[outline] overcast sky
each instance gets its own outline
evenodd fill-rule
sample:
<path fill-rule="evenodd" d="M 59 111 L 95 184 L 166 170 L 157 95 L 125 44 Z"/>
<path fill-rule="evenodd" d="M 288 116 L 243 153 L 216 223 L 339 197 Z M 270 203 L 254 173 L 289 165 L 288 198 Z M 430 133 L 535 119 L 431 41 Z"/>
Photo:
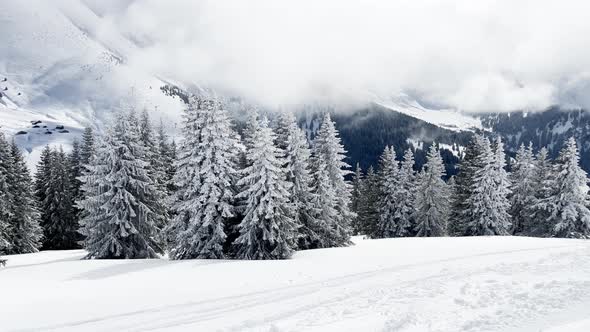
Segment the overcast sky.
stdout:
<path fill-rule="evenodd" d="M 85 0 L 99 7 L 114 25 L 144 47 L 130 58 L 131 63 L 164 76 L 185 82 L 195 82 L 249 97 L 270 104 L 296 103 L 317 100 L 363 100 L 372 94 L 387 96 L 406 92 L 429 104 L 469 111 L 540 109 L 556 104 L 590 107 L 590 1 L 490 0 L 312 1 L 302 0 L 285 1 L 269 0 L 248 1 L 130 0 Z"/>

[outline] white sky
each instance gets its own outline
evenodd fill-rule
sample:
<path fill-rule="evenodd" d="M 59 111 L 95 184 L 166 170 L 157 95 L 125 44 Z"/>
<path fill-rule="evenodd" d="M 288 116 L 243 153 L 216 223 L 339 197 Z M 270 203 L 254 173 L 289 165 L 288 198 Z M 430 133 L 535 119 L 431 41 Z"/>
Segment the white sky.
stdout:
<path fill-rule="evenodd" d="M 366 0 L 362 1 L 276 0 L 241 1 L 137 0 L 114 1 L 84 0 L 101 8 L 101 13 L 111 18 L 109 22 L 145 47 L 130 58 L 132 64 L 183 82 L 195 82 L 249 97 L 268 104 L 300 103 L 319 99 L 336 100 L 362 100 L 372 93 L 385 96 L 406 92 L 429 104 L 469 111 L 539 110 L 554 104 L 590 107 L 590 1 L 502 0 Z"/>

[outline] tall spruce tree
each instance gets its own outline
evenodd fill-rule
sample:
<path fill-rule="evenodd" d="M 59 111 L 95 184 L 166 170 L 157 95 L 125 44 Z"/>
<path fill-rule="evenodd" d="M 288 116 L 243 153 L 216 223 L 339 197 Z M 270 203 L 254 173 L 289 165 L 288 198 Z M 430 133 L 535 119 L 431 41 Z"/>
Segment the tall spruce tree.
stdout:
<path fill-rule="evenodd" d="M 351 173 L 348 169 L 350 166 L 344 161 L 346 158 L 346 151 L 341 143 L 338 132 L 335 127 L 334 123 L 331 119 L 330 114 L 326 112 L 314 142 L 312 164 L 312 169 L 317 172 L 319 165 L 319 158 L 324 162 L 328 176 L 329 182 L 336 196 L 336 208 L 338 215 L 336 219 L 337 224 L 337 229 L 341 231 L 337 242 L 339 246 L 342 246 L 351 244 L 350 238 L 351 232 L 351 223 L 355 215 L 350 209 L 350 203 L 351 189 L 349 184 L 345 180 L 345 176 Z"/>
<path fill-rule="evenodd" d="M 33 190 L 33 182 L 23 157 L 15 142 L 12 142 L 10 149 L 10 157 L 8 158 L 9 168 L 7 180 L 9 197 L 8 206 L 8 223 L 10 248 L 6 251 L 10 254 L 17 254 L 37 252 L 41 244 L 42 234 L 42 230 L 39 224 L 39 213 L 36 207 L 36 201 Z"/>
<path fill-rule="evenodd" d="M 359 210 L 360 214 L 359 223 L 359 234 L 362 234 L 368 237 L 377 237 L 379 225 L 379 208 L 381 189 L 380 175 L 374 171 L 374 167 L 370 166 L 367 172 L 365 179 L 362 184 L 361 193 L 361 198 Z"/>
<path fill-rule="evenodd" d="M 534 204 L 528 208 L 529 212 L 528 221 L 524 226 L 523 233 L 530 236 L 545 237 L 551 236 L 553 232 L 553 226 L 551 222 L 550 198 L 553 194 L 556 187 L 556 176 L 554 166 L 548 155 L 548 151 L 544 146 L 536 156 L 533 178 L 534 188 Z"/>
<path fill-rule="evenodd" d="M 434 142 L 429 149 L 427 156 L 427 161 L 417 183 L 416 200 L 416 210 L 415 214 L 416 224 L 415 231 L 417 236 L 429 237 L 434 236 L 441 236 L 445 235 L 450 209 L 450 193 L 448 185 L 441 179 L 445 174 L 445 170 L 442 158 Z"/>
<path fill-rule="evenodd" d="M 415 209 L 416 187 L 416 177 L 413 169 L 414 163 L 414 157 L 411 149 L 407 149 L 404 154 L 399 173 L 399 180 L 396 198 L 396 223 L 398 226 L 398 236 L 410 236 L 414 235 L 414 219 Z"/>
<path fill-rule="evenodd" d="M 353 234 L 357 235 L 361 233 L 360 220 L 360 208 L 362 199 L 363 181 L 364 181 L 361 167 L 357 162 L 352 183 L 351 204 L 351 211 L 355 213 L 356 215 L 352 222 L 352 230 Z"/>
<path fill-rule="evenodd" d="M 286 180 L 291 183 L 291 201 L 295 210 L 294 221 L 298 226 L 298 247 L 302 249 L 309 249 L 317 240 L 318 236 L 315 230 L 318 223 L 316 219 L 318 213 L 313 207 L 312 203 L 314 194 L 311 189 L 312 180 L 310 172 L 310 161 L 311 151 L 306 137 L 303 131 L 297 125 L 295 116 L 291 113 L 285 113 L 280 116 L 277 128 L 276 142 L 278 148 L 283 150 L 285 154 L 285 163 L 284 167 L 286 174 Z"/>
<path fill-rule="evenodd" d="M 9 226 L 10 212 L 9 207 L 12 199 L 9 190 L 9 185 L 8 180 L 10 176 L 9 173 L 11 170 L 11 156 L 10 147 L 2 132 L 0 132 L 0 254 L 6 254 L 10 248 L 10 243 L 9 239 L 10 231 Z"/>
<path fill-rule="evenodd" d="M 250 166 L 241 171 L 243 175 L 238 184 L 244 187 L 237 197 L 247 200 L 243 219 L 239 226 L 240 236 L 235 240 L 236 252 L 236 257 L 242 259 L 284 259 L 290 257 L 295 246 L 297 226 L 293 220 L 293 208 L 290 202 L 290 192 L 291 184 L 286 181 L 286 174 L 282 167 L 285 163 L 283 152 L 275 144 L 275 136 L 268 124 L 268 120 L 264 117 L 260 122 L 258 130 L 253 133 L 247 153 L 247 160 Z"/>
<path fill-rule="evenodd" d="M 553 223 L 553 235 L 557 237 L 580 238 L 586 238 L 590 236 L 590 199 L 587 173 L 579 166 L 579 153 L 575 139 L 571 137 L 562 149 L 557 160 L 555 176 L 555 187 L 553 193 L 546 201 L 550 212 L 549 221 Z"/>
<path fill-rule="evenodd" d="M 503 149 L 503 145 L 500 140 L 496 141 L 494 149 L 493 150 L 488 139 L 479 135 L 476 139 L 480 141 L 478 145 L 480 149 L 475 159 L 476 168 L 473 175 L 471 194 L 467 199 L 466 204 L 470 208 L 466 213 L 466 235 L 508 235 L 510 226 L 509 203 L 507 196 L 509 193 L 509 182 L 504 168 L 505 164 L 505 157 Z"/>
<path fill-rule="evenodd" d="M 455 189 L 452 201 L 452 206 L 448 229 L 448 234 L 454 236 L 459 236 L 466 235 L 468 216 L 471 210 L 468 200 L 472 195 L 474 176 L 475 170 L 481 165 L 477 165 L 477 158 L 483 142 L 479 136 L 475 134 L 465 148 L 462 159 L 458 166 L 459 171 L 455 179 Z"/>
<path fill-rule="evenodd" d="M 83 134 L 82 139 L 82 144 L 80 154 L 80 163 L 83 165 L 88 165 L 92 156 L 94 155 L 95 149 L 95 139 L 93 130 L 89 127 L 86 127 Z"/>
<path fill-rule="evenodd" d="M 157 258 L 162 251 L 157 240 L 157 216 L 152 208 L 155 188 L 147 173 L 148 161 L 142 159 L 145 155 L 144 148 L 140 141 L 136 115 L 132 112 L 118 116 L 116 122 L 109 130 L 96 150 L 96 153 L 88 167 L 89 172 L 81 178 L 83 183 L 82 189 L 85 193 L 85 197 L 78 205 L 84 209 L 81 233 L 86 236 L 83 247 L 88 251 L 87 258 L 108 259 Z"/>
<path fill-rule="evenodd" d="M 512 217 L 512 225 L 511 234 L 521 234 L 525 233 L 525 225 L 531 224 L 531 207 L 536 204 L 535 191 L 535 163 L 532 144 L 530 144 L 526 147 L 522 143 L 520 147 L 517 151 L 510 176 L 512 186 L 510 198 L 511 207 L 509 212 Z"/>
<path fill-rule="evenodd" d="M 234 216 L 234 193 L 232 180 L 235 176 L 236 171 L 234 147 L 236 143 L 227 112 L 218 100 L 193 97 L 191 99 L 192 107 L 188 108 L 185 114 L 185 126 L 183 132 L 185 140 L 181 148 L 177 180 L 179 190 L 176 195 L 174 209 L 176 213 L 172 228 L 176 233 L 174 237 L 171 252 L 171 259 L 187 259 L 200 258 L 205 259 L 224 258 L 224 245 L 227 236 L 224 231 L 226 221 Z"/>
<path fill-rule="evenodd" d="M 380 168 L 379 173 L 380 185 L 379 183 L 380 191 L 378 206 L 379 212 L 378 218 L 379 218 L 377 231 L 374 237 L 381 238 L 387 238 L 401 236 L 405 235 L 409 226 L 400 226 L 396 217 L 397 212 L 396 207 L 397 191 L 399 187 L 399 165 L 396 159 L 396 153 L 392 146 L 386 146 L 383 153 L 380 158 Z"/>
<path fill-rule="evenodd" d="M 41 213 L 43 217 L 41 225 L 43 229 L 43 249 L 58 250 L 79 248 L 78 242 L 80 239 L 78 231 L 78 223 L 75 212 L 71 188 L 70 175 L 68 169 L 68 160 L 65 152 L 61 149 L 51 151 L 49 165 L 49 174 L 45 188 L 44 198 L 41 204 L 42 208 Z"/>

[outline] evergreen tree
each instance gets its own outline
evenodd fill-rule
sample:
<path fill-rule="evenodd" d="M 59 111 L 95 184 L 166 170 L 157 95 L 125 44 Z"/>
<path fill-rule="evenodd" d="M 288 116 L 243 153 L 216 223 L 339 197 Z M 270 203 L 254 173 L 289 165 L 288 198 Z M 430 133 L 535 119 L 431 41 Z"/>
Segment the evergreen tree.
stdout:
<path fill-rule="evenodd" d="M 532 143 L 526 148 L 522 143 L 516 154 L 515 160 L 512 166 L 511 181 L 512 182 L 510 200 L 511 204 L 510 213 L 512 217 L 512 234 L 523 234 L 525 225 L 531 224 L 531 207 L 536 204 L 535 193 L 535 164 Z"/>
<path fill-rule="evenodd" d="M 22 155 L 16 144 L 12 141 L 8 163 L 9 167 L 7 180 L 9 197 L 8 204 L 8 223 L 10 247 L 6 253 L 13 254 L 31 253 L 38 251 L 42 235 L 42 231 L 39 225 L 39 214 L 36 208 L 36 202 L 33 190 L 33 182 Z"/>
<path fill-rule="evenodd" d="M 239 225 L 240 236 L 236 239 L 235 244 L 237 251 L 236 257 L 242 259 L 284 259 L 290 257 L 295 246 L 296 230 L 297 226 L 292 219 L 293 209 L 289 201 L 291 184 L 285 180 L 283 152 L 275 146 L 275 136 L 268 124 L 268 120 L 264 117 L 259 125 L 259 129 L 253 133 L 247 153 L 247 160 L 250 165 L 242 171 L 243 177 L 238 183 L 244 188 L 237 197 L 246 199 L 246 207 L 243 220 Z"/>
<path fill-rule="evenodd" d="M 579 166 L 579 153 L 575 139 L 572 136 L 561 151 L 556 164 L 556 178 L 554 190 L 552 194 L 547 200 L 547 204 L 550 212 L 549 221 L 554 224 L 553 231 L 553 235 L 557 237 L 586 238 L 590 235 L 590 211 L 588 207 L 590 203 L 588 180 L 587 173 Z"/>
<path fill-rule="evenodd" d="M 9 172 L 11 171 L 11 154 L 10 147 L 2 132 L 0 132 L 0 255 L 8 252 L 10 248 L 10 244 L 9 237 L 11 232 L 9 223 L 11 215 L 9 209 L 11 200 L 12 200 L 9 190 L 9 185 L 8 180 L 10 176 Z"/>
<path fill-rule="evenodd" d="M 379 213 L 379 222 L 377 231 L 374 236 L 378 238 L 387 238 L 399 236 L 407 231 L 405 227 L 400 228 L 396 218 L 396 207 L 397 191 L 399 187 L 399 167 L 393 147 L 386 146 L 383 153 L 380 158 L 380 185 L 380 197 L 378 205 Z"/>
<path fill-rule="evenodd" d="M 319 158 L 324 162 L 328 176 L 329 182 L 335 194 L 336 204 L 336 211 L 339 213 L 336 219 L 337 229 L 341 230 L 338 241 L 338 245 L 342 246 L 351 244 L 350 238 L 351 230 L 351 223 L 355 215 L 350 209 L 350 200 L 351 190 L 350 186 L 345 180 L 345 176 L 352 172 L 346 169 L 350 167 L 344 160 L 346 159 L 346 152 L 342 144 L 334 123 L 331 119 L 329 113 L 326 113 L 314 142 L 312 165 L 312 169 L 317 172 L 319 165 Z"/>
<path fill-rule="evenodd" d="M 158 129 L 156 139 L 157 151 L 159 158 L 159 165 L 162 169 L 164 174 L 159 180 L 161 181 L 160 185 L 165 187 L 165 196 L 170 197 L 175 190 L 173 179 L 176 171 L 175 169 L 176 149 L 174 141 L 170 142 L 166 132 L 162 121 L 161 120 Z"/>
<path fill-rule="evenodd" d="M 191 98 L 192 107 L 188 108 L 185 114 L 184 143 L 181 148 L 177 180 L 179 190 L 175 198 L 175 207 L 176 214 L 172 228 L 176 231 L 171 252 L 171 259 L 184 259 L 201 258 L 208 259 L 225 257 L 223 249 L 226 238 L 224 227 L 228 219 L 234 217 L 234 195 L 232 180 L 236 172 L 234 147 L 235 142 L 227 112 L 217 100 Z"/>
<path fill-rule="evenodd" d="M 83 192 L 81 190 L 82 182 L 80 181 L 80 177 L 83 176 L 83 168 L 81 156 L 81 150 L 80 143 L 75 139 L 72 145 L 72 150 L 67 158 L 67 165 L 70 187 L 70 198 L 72 202 L 72 210 L 73 218 L 77 224 L 81 218 L 81 210 L 76 206 L 75 202 L 82 199 Z M 81 235 L 78 233 L 77 237 L 79 242 L 81 239 Z"/>
<path fill-rule="evenodd" d="M 93 155 L 95 151 L 95 140 L 93 131 L 91 127 L 86 127 L 83 134 L 82 139 L 82 146 L 80 152 L 80 161 L 81 165 L 88 165 L 90 162 L 90 160 Z"/>
<path fill-rule="evenodd" d="M 398 236 L 410 236 L 414 235 L 413 229 L 414 227 L 414 218 L 415 208 L 414 204 L 416 196 L 416 177 L 413 169 L 414 163 L 414 158 L 411 149 L 407 149 L 405 153 L 400 167 L 398 188 L 396 198 L 396 223 L 398 226 Z"/>
<path fill-rule="evenodd" d="M 548 156 L 548 150 L 543 147 L 538 153 L 536 157 L 533 177 L 534 191 L 534 204 L 529 207 L 528 217 L 528 221 L 524 226 L 523 234 L 531 236 L 547 237 L 552 235 L 553 226 L 550 220 L 551 213 L 549 207 L 550 198 L 556 188 L 554 166 Z"/>
<path fill-rule="evenodd" d="M 455 185 L 453 198 L 451 204 L 452 207 L 448 227 L 448 234 L 452 236 L 462 236 L 467 234 L 467 227 L 472 209 L 469 199 L 473 194 L 475 171 L 482 166 L 477 164 L 479 160 L 477 157 L 483 148 L 484 142 L 481 136 L 475 135 L 465 148 L 463 157 L 458 166 L 459 171 L 455 179 Z"/>
<path fill-rule="evenodd" d="M 367 236 L 368 237 L 375 237 L 378 232 L 379 222 L 379 207 L 381 188 L 380 177 L 374 170 L 372 166 L 370 166 L 367 172 L 361 191 L 360 213 L 359 222 L 360 230 L 359 228 L 359 233 Z"/>
<path fill-rule="evenodd" d="M 156 190 L 148 176 L 147 170 L 148 162 L 142 159 L 145 155 L 144 147 L 141 143 L 135 115 L 132 111 L 127 115 L 120 115 L 99 146 L 88 167 L 88 174 L 82 177 L 83 184 L 82 189 L 85 193 L 85 197 L 78 205 L 84 209 L 81 233 L 86 236 L 84 247 L 88 252 L 87 258 L 108 259 L 157 258 L 157 254 L 162 252 L 157 239 L 157 216 L 151 208 Z"/>
<path fill-rule="evenodd" d="M 445 170 L 442 158 L 434 142 L 430 148 L 427 155 L 427 161 L 422 172 L 417 185 L 416 206 L 415 219 L 416 217 L 416 225 L 415 230 L 417 236 L 423 236 L 427 237 L 434 236 L 443 236 L 446 230 L 448 218 L 450 211 L 450 194 L 448 186 L 442 179 L 445 174 Z"/>
<path fill-rule="evenodd" d="M 78 233 L 78 224 L 73 206 L 73 200 L 71 188 L 70 175 L 68 171 L 68 161 L 66 155 L 61 148 L 50 152 L 49 174 L 45 188 L 44 198 L 41 204 L 42 225 L 44 235 L 43 244 L 44 249 L 58 250 L 63 249 L 74 249 L 79 248 L 78 242 L 80 239 Z"/>
<path fill-rule="evenodd" d="M 353 234 L 357 235 L 361 233 L 361 226 L 360 221 L 361 217 L 360 215 L 361 211 L 360 210 L 362 198 L 363 185 L 363 181 L 362 170 L 357 162 L 352 183 L 351 204 L 351 211 L 357 215 L 353 219 L 352 226 L 352 230 Z"/>
<path fill-rule="evenodd" d="M 317 211 L 313 208 L 312 203 L 314 194 L 311 189 L 310 159 L 311 153 L 308 142 L 303 131 L 298 126 L 294 115 L 290 113 L 285 113 L 280 116 L 277 130 L 276 143 L 278 148 L 284 151 L 286 164 L 284 166 L 286 174 L 286 180 L 291 183 L 291 202 L 295 210 L 294 219 L 295 224 L 298 225 L 298 247 L 302 249 L 307 249 L 315 243 L 318 237 L 314 229 L 317 224 Z"/>
<path fill-rule="evenodd" d="M 509 202 L 507 196 L 509 193 L 509 183 L 505 169 L 505 158 L 502 141 L 498 139 L 493 150 L 487 138 L 483 137 L 477 137 L 480 142 L 478 145 L 481 149 L 474 162 L 480 167 L 475 169 L 472 186 L 472 194 L 467 200 L 467 206 L 471 207 L 467 214 L 467 235 L 507 235 L 510 227 Z"/>

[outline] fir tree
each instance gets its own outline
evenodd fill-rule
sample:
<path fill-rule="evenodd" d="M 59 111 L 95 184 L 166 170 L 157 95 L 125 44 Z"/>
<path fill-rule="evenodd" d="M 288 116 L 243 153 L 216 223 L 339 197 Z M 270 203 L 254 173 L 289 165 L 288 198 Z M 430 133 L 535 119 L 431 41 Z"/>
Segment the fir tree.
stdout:
<path fill-rule="evenodd" d="M 531 208 L 536 203 L 535 194 L 535 165 L 534 156 L 531 143 L 526 149 L 522 143 L 516 154 L 515 160 L 512 166 L 511 181 L 512 182 L 510 200 L 511 204 L 510 213 L 512 217 L 512 234 L 523 234 L 525 225 L 530 224 Z"/>
<path fill-rule="evenodd" d="M 247 201 L 243 219 L 239 226 L 240 236 L 236 239 L 235 244 L 237 251 L 236 257 L 242 259 L 285 259 L 291 256 L 295 244 L 296 226 L 292 218 L 293 210 L 289 201 L 290 195 L 289 190 L 291 186 L 285 179 L 285 173 L 282 167 L 284 163 L 282 151 L 274 145 L 275 135 L 269 127 L 267 118 L 263 118 L 257 131 L 253 133 L 247 153 L 247 160 L 250 165 L 241 172 L 244 176 L 238 183 L 245 189 L 237 195 Z"/>
<path fill-rule="evenodd" d="M 434 142 L 430 148 L 427 155 L 427 161 L 422 172 L 417 185 L 416 204 L 416 213 L 415 211 L 416 225 L 415 230 L 417 236 L 422 236 L 426 237 L 435 236 L 443 236 L 446 230 L 450 207 L 449 189 L 446 183 L 441 179 L 445 174 L 445 170 L 442 158 Z"/>
<path fill-rule="evenodd" d="M 407 235 L 409 225 L 399 225 L 396 218 L 397 208 L 396 209 L 397 192 L 399 188 L 399 165 L 396 159 L 396 154 L 393 147 L 386 146 L 383 153 L 380 158 L 380 196 L 378 208 L 379 208 L 379 221 L 377 233 L 374 236 L 378 238 L 388 238 Z"/>
<path fill-rule="evenodd" d="M 86 127 L 83 134 L 82 139 L 82 146 L 80 152 L 80 165 L 88 165 L 90 162 L 90 160 L 93 155 L 95 151 L 95 140 L 93 131 L 91 127 Z"/>
<path fill-rule="evenodd" d="M 357 162 L 352 183 L 351 204 L 351 211 L 357 215 L 353 218 L 352 227 L 353 234 L 359 235 L 361 231 L 360 214 L 360 210 L 362 198 L 363 182 L 362 170 Z"/>
<path fill-rule="evenodd" d="M 344 160 L 346 159 L 346 152 L 342 144 L 334 123 L 331 119 L 329 113 L 326 113 L 315 140 L 313 151 L 314 157 L 312 161 L 312 169 L 317 172 L 319 165 L 318 159 L 322 159 L 325 164 L 329 182 L 336 196 L 335 197 L 337 203 L 335 208 L 338 213 L 336 221 L 338 230 L 340 230 L 338 245 L 342 246 L 351 244 L 350 238 L 351 230 L 351 223 L 355 215 L 350 209 L 350 200 L 351 190 L 350 186 L 345 180 L 345 176 L 352 172 L 346 169 L 350 167 Z"/>
<path fill-rule="evenodd" d="M 467 235 L 507 235 L 510 227 L 509 202 L 507 196 L 510 192 L 508 188 L 509 183 L 505 169 L 505 158 L 502 141 L 498 139 L 493 150 L 487 138 L 481 137 L 477 137 L 481 141 L 478 145 L 482 148 L 476 158 L 476 163 L 479 167 L 475 171 L 471 190 L 472 194 L 467 200 L 468 205 L 471 209 L 467 214 Z"/>
<path fill-rule="evenodd" d="M 414 163 L 414 158 L 411 149 L 407 149 L 405 153 L 400 167 L 398 188 L 396 198 L 396 212 L 395 217 L 398 230 L 398 236 L 413 236 L 415 206 L 414 205 L 416 190 L 416 177 L 413 169 Z"/>
<path fill-rule="evenodd" d="M 73 199 L 71 190 L 70 175 L 68 171 L 67 159 L 66 155 L 61 148 L 58 150 L 51 151 L 50 156 L 49 175 L 45 190 L 41 213 L 43 217 L 41 225 L 43 229 L 44 238 L 43 241 L 43 248 L 52 250 L 71 249 L 79 248 L 78 242 L 80 239 L 78 233 L 78 224 L 73 205 Z"/>
<path fill-rule="evenodd" d="M 8 206 L 8 223 L 10 248 L 6 253 L 13 254 L 31 253 L 38 251 L 42 237 L 42 231 L 39 225 L 39 214 L 36 208 L 36 202 L 33 190 L 33 182 L 22 155 L 16 144 L 13 141 L 10 150 L 10 154 L 8 159 L 9 167 L 7 180 L 9 197 Z"/>
<path fill-rule="evenodd" d="M 78 205 L 84 209 L 84 216 L 81 222 L 82 227 L 81 231 L 86 237 L 84 247 L 88 252 L 87 258 L 108 259 L 157 258 L 157 254 L 162 252 L 157 239 L 157 228 L 156 221 L 158 217 L 151 208 L 155 189 L 147 174 L 148 162 L 141 159 L 146 155 L 139 138 L 140 134 L 136 124 L 137 120 L 133 112 L 128 115 L 119 116 L 115 125 L 109 130 L 88 166 L 89 173 L 82 177 L 83 184 L 82 189 L 85 193 L 85 197 Z"/>
<path fill-rule="evenodd" d="M 193 105 L 186 110 L 185 117 L 186 122 L 184 129 L 185 142 L 181 149 L 177 179 L 179 190 L 175 200 L 175 207 L 176 214 L 172 228 L 176 231 L 170 256 L 174 259 L 184 259 L 201 258 L 208 259 L 225 257 L 223 249 L 226 238 L 224 227 L 228 219 L 234 217 L 234 195 L 232 180 L 236 172 L 234 147 L 236 142 L 231 128 L 231 124 L 226 111 L 217 100 L 191 98 Z M 182 179 L 178 177 L 191 177 Z"/>
<path fill-rule="evenodd" d="M 4 134 L 0 131 L 0 254 L 4 254 L 8 252 L 10 248 L 10 244 L 9 237 L 11 232 L 9 227 L 10 227 L 9 221 L 11 216 L 9 208 L 12 200 L 9 190 L 9 185 L 8 180 L 10 176 L 9 172 L 11 171 L 11 155 L 9 143 L 5 139 Z"/>
<path fill-rule="evenodd" d="M 543 147 L 538 153 L 536 157 L 533 177 L 534 191 L 534 204 L 528 208 L 529 211 L 527 216 L 528 222 L 524 225 L 523 233 L 530 236 L 547 237 L 552 235 L 553 226 L 550 220 L 551 212 L 549 208 L 550 198 L 553 194 L 555 186 L 556 188 L 554 167 L 548 156 L 548 150 Z"/>
<path fill-rule="evenodd" d="M 370 166 L 367 172 L 361 191 L 360 214 L 359 222 L 360 226 L 359 233 L 367 236 L 368 237 L 375 237 L 378 232 L 379 220 L 379 199 L 381 191 L 380 184 L 381 186 L 379 175 L 374 170 L 372 166 Z"/>
<path fill-rule="evenodd" d="M 294 219 L 295 224 L 298 225 L 298 247 L 302 249 L 308 249 L 316 241 L 318 236 L 314 230 L 317 223 L 316 218 L 317 214 L 312 205 L 313 196 L 314 194 L 311 189 L 310 158 L 311 154 L 310 148 L 304 133 L 297 125 L 294 114 L 286 113 L 281 115 L 277 129 L 276 143 L 278 148 L 284 151 L 286 164 L 285 162 L 284 168 L 286 173 L 286 180 L 291 183 L 291 202 L 295 210 Z"/>
<path fill-rule="evenodd" d="M 553 235 L 558 237 L 587 238 L 590 234 L 590 211 L 588 207 L 590 203 L 588 180 L 587 173 L 579 166 L 579 153 L 575 139 L 572 136 L 561 151 L 556 164 L 556 174 L 555 189 L 553 193 L 547 200 L 548 207 L 550 212 L 549 221 L 554 224 L 553 231 Z"/>

